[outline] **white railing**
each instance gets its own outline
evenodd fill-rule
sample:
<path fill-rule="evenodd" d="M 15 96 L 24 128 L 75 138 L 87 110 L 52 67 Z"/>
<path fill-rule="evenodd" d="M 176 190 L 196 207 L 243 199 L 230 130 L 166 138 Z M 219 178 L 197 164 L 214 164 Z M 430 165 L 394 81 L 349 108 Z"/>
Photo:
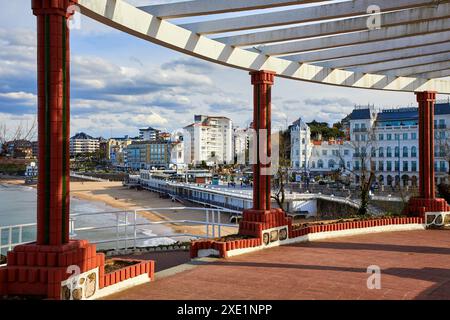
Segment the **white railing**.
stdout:
<path fill-rule="evenodd" d="M 27 230 L 36 228 L 36 223 L 30 223 L 28 224 L 21 224 L 12 226 L 8 226 L 0 227 L 0 254 L 4 252 L 5 250 L 10 251 L 15 246 L 26 243 L 28 241 L 24 241 L 24 231 Z M 14 235 L 15 231 L 18 232 L 17 236 L 17 240 L 14 240 Z M 6 240 L 4 244 L 2 241 L 6 234 Z"/>
<path fill-rule="evenodd" d="M 105 179 L 89 176 L 76 173 L 71 171 L 70 174 L 71 177 L 80 178 L 86 180 L 94 181 L 99 182 L 110 182 L 110 180 L 109 179 Z"/>
<path fill-rule="evenodd" d="M 114 234 L 114 236 L 105 238 L 100 238 L 96 232 L 96 239 L 89 239 L 89 237 L 82 237 L 88 239 L 92 243 L 98 244 L 115 243 L 114 250 L 135 248 L 138 248 L 137 242 L 141 240 L 146 240 L 166 238 L 178 238 L 182 237 L 195 238 L 210 238 L 221 237 L 223 233 L 222 227 L 238 228 L 238 224 L 224 223 L 221 222 L 221 213 L 233 215 L 241 214 L 240 211 L 225 209 L 190 207 L 166 207 L 162 208 L 142 208 L 134 210 L 128 210 L 87 213 L 71 213 L 69 227 L 70 238 L 78 238 L 80 233 L 113 230 L 110 234 Z M 151 236 L 138 236 L 139 229 L 144 226 L 161 225 L 167 225 L 167 224 L 190 225 L 205 225 L 205 234 L 178 233 L 162 234 Z M 0 227 L 0 252 L 12 250 L 16 246 L 27 242 L 23 240 L 23 233 L 25 228 L 36 228 L 36 223 Z M 204 221 L 187 219 L 169 220 L 138 222 L 139 212 L 145 212 L 171 211 L 176 214 L 179 211 L 188 211 L 186 210 L 204 213 Z M 77 227 L 77 223 L 82 221 L 85 216 L 111 215 L 115 216 L 115 223 L 110 225 L 102 226 L 93 226 Z M 5 244 L 2 240 L 2 234 L 7 234 Z M 18 234 L 17 239 L 13 238 L 14 229 Z"/>

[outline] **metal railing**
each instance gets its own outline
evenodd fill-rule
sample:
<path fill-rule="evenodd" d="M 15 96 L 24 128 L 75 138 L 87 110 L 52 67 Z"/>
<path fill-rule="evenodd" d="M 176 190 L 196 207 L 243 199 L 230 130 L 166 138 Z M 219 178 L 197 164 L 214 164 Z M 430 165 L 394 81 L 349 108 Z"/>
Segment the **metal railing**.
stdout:
<path fill-rule="evenodd" d="M 221 214 L 228 214 L 232 215 L 241 214 L 241 211 L 225 209 L 190 207 L 166 207 L 162 208 L 143 208 L 132 210 L 127 210 L 85 213 L 72 213 L 70 217 L 69 230 L 70 238 L 78 238 L 80 233 L 89 232 L 96 232 L 96 239 L 89 239 L 89 237 L 83 237 L 95 244 L 100 244 L 115 243 L 113 249 L 136 249 L 138 246 L 138 241 L 145 240 L 168 238 L 214 238 L 222 236 L 224 227 L 234 228 L 238 228 L 238 224 L 224 223 L 221 222 Z M 23 236 L 25 228 L 36 228 L 36 223 L 0 227 L 0 251 L 11 250 L 18 245 L 32 241 L 23 241 Z M 178 233 L 138 236 L 139 231 L 148 231 L 141 228 L 145 226 L 166 225 L 170 224 L 181 225 L 201 225 L 205 226 L 205 234 Z M 144 212 L 158 213 L 158 211 L 171 211 L 176 214 L 179 211 L 189 211 L 193 213 L 197 212 L 204 213 L 204 221 L 187 219 L 169 220 L 138 222 L 139 213 Z M 110 225 L 77 227 L 77 223 L 82 221 L 84 217 L 100 216 L 101 215 L 113 215 L 115 223 Z M 111 230 L 105 238 L 99 238 L 99 232 Z M 6 241 L 3 241 L 2 235 L 6 234 Z M 15 232 L 19 234 L 14 237 Z"/>
<path fill-rule="evenodd" d="M 24 231 L 34 232 L 36 227 L 36 223 L 30 223 L 28 224 L 21 224 L 12 226 L 8 226 L 0 227 L 0 254 L 2 254 L 6 251 L 10 251 L 15 246 L 29 242 L 30 241 L 24 240 Z M 6 241 L 2 240 L 6 237 Z"/>

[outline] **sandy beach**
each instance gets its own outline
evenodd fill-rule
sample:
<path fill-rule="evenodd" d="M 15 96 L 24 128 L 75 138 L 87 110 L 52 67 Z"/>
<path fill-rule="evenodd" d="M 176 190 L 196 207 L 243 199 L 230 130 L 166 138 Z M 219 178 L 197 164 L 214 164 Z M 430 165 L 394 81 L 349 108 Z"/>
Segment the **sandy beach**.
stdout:
<path fill-rule="evenodd" d="M 82 200 L 102 202 L 109 206 L 122 210 L 131 210 L 147 208 L 183 207 L 183 205 L 177 202 L 173 202 L 169 199 L 160 198 L 159 194 L 144 190 L 129 189 L 123 186 L 121 182 L 77 182 L 70 182 L 71 196 Z M 205 221 L 205 213 L 193 210 L 177 210 L 163 211 L 153 210 L 139 212 L 140 215 L 152 222 L 168 220 L 186 220 Z M 174 233 L 185 233 L 197 235 L 203 235 L 206 233 L 204 225 L 183 225 L 171 223 L 165 225 L 172 228 Z M 0 183 L 31 186 L 25 184 L 23 178 L 4 178 L 0 177 Z M 232 234 L 237 232 L 237 228 L 222 227 L 222 235 Z M 227 223 L 226 215 L 223 215 L 222 222 Z"/>

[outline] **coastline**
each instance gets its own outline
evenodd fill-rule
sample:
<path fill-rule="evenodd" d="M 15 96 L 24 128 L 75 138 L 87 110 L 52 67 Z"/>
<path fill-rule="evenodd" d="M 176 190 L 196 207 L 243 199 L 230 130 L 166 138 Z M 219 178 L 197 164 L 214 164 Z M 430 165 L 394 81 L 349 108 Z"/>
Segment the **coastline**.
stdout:
<path fill-rule="evenodd" d="M 83 182 L 79 181 L 70 182 L 70 193 L 72 197 L 86 201 L 101 202 L 119 210 L 132 210 L 146 208 L 183 207 L 180 203 L 173 202 L 169 199 L 160 198 L 158 194 L 144 190 L 129 189 L 123 186 L 121 182 L 97 182 L 87 181 Z M 167 212 L 147 211 L 137 212 L 140 216 L 152 222 L 166 221 L 171 220 L 198 220 L 204 221 L 204 214 L 197 211 L 189 210 L 185 210 L 178 212 L 175 210 L 171 213 Z M 182 225 L 174 223 L 163 224 L 172 229 L 173 233 L 183 233 L 197 235 L 206 235 L 205 226 L 201 225 Z M 25 184 L 23 178 L 7 177 L 0 176 L 0 183 L 32 187 L 36 188 L 36 185 Z M 222 227 L 222 235 L 237 233 L 235 228 Z"/>

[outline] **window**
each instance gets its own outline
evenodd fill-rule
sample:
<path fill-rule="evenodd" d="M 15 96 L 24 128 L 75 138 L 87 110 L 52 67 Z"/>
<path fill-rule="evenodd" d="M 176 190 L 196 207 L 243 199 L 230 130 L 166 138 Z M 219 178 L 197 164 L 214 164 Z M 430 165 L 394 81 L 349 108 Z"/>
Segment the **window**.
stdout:
<path fill-rule="evenodd" d="M 379 134 L 378 137 L 378 139 L 381 140 L 379 141 L 384 140 L 384 134 Z"/>
<path fill-rule="evenodd" d="M 400 169 L 400 165 L 399 161 L 395 161 L 395 171 L 397 171 L 397 173 Z"/>
<path fill-rule="evenodd" d="M 373 147 L 371 149 L 371 157 L 376 157 L 376 149 L 377 148 Z"/>
<path fill-rule="evenodd" d="M 400 151 L 398 145 L 396 148 L 395 146 L 395 149 L 394 153 L 395 157 L 399 157 L 400 155 Z"/>
<path fill-rule="evenodd" d="M 351 163 L 349 160 L 347 163 L 347 169 L 351 169 Z"/>
<path fill-rule="evenodd" d="M 387 151 L 386 154 L 387 152 L 386 156 L 388 157 L 392 157 L 392 152 L 391 147 L 387 147 Z"/>
<path fill-rule="evenodd" d="M 396 141 L 400 140 L 400 135 L 398 134 L 394 134 L 394 138 Z"/>
<path fill-rule="evenodd" d="M 356 133 L 355 138 L 356 141 L 360 141 L 360 136 L 361 135 L 357 134 Z"/>
<path fill-rule="evenodd" d="M 411 140 L 417 140 L 417 133 L 413 132 L 412 134 L 411 132 Z"/>
<path fill-rule="evenodd" d="M 384 171 L 384 162 L 383 161 L 379 161 L 378 166 L 378 170 L 380 171 Z"/>
<path fill-rule="evenodd" d="M 379 157 L 384 157 L 384 149 L 385 148 L 381 147 L 379 149 Z"/>
<path fill-rule="evenodd" d="M 335 165 L 335 161 L 332 159 L 331 158 L 328 162 L 328 168 L 333 169 L 334 169 Z"/>
<path fill-rule="evenodd" d="M 403 161 L 403 172 L 407 172 L 408 170 L 408 161 Z"/>
<path fill-rule="evenodd" d="M 392 162 L 391 161 L 387 161 L 386 163 L 386 167 L 387 171 L 392 171 Z"/>
<path fill-rule="evenodd" d="M 313 169 L 316 167 L 315 161 L 312 161 L 312 165 L 311 165 Z"/>
<path fill-rule="evenodd" d="M 403 147 L 403 157 L 408 157 L 408 149 L 405 145 L 405 147 Z"/>
<path fill-rule="evenodd" d="M 411 171 L 416 172 L 417 170 L 417 163 L 416 161 L 412 161 L 411 164 Z"/>
<path fill-rule="evenodd" d="M 446 172 L 446 162 L 444 161 L 440 161 L 440 172 Z"/>
<path fill-rule="evenodd" d="M 388 141 L 392 140 L 392 134 L 387 134 L 386 136 Z"/>
<path fill-rule="evenodd" d="M 344 156 L 348 156 L 349 154 L 349 150 L 347 149 L 345 150 L 344 151 Z"/>
<path fill-rule="evenodd" d="M 323 164 L 324 166 L 323 162 L 323 161 L 324 160 L 320 159 L 318 161 L 318 168 L 323 168 Z"/>
<path fill-rule="evenodd" d="M 414 145 L 412 148 L 411 146 L 411 157 L 417 157 L 417 149 Z"/>
<path fill-rule="evenodd" d="M 403 140 L 408 140 L 408 134 L 407 133 L 403 133 Z"/>
<path fill-rule="evenodd" d="M 366 141 L 366 136 L 367 135 L 363 134 L 361 136 L 361 141 Z"/>
<path fill-rule="evenodd" d="M 327 150 L 322 150 L 322 154 L 323 156 L 327 156 Z"/>
<path fill-rule="evenodd" d="M 359 161 L 355 161 L 355 163 L 353 164 L 355 164 L 354 168 L 355 170 L 359 170 L 360 165 L 359 167 Z"/>

